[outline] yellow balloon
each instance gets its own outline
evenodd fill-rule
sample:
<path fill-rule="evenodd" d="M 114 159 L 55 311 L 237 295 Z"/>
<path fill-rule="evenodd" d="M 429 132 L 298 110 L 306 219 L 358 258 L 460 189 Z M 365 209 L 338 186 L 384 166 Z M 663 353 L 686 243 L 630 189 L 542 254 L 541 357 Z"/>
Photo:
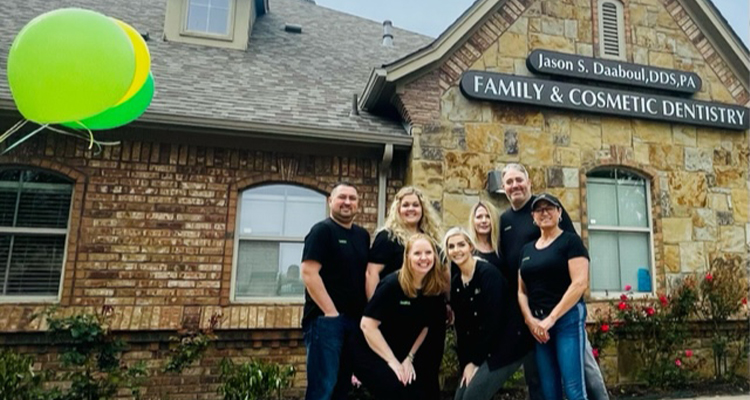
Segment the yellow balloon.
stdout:
<path fill-rule="evenodd" d="M 151 66 L 150 54 L 146 42 L 137 30 L 125 22 L 112 18 L 125 32 L 132 43 L 135 54 L 135 73 L 131 84 L 124 96 L 114 106 L 120 105 L 135 95 L 141 88 L 148 78 Z"/>

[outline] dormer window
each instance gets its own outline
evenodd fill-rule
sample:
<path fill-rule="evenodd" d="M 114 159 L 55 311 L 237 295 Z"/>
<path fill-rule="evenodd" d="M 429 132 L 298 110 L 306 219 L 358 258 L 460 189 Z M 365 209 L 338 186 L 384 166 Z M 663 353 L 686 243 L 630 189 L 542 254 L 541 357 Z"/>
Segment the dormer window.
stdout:
<path fill-rule="evenodd" d="M 247 49 L 249 37 L 256 18 L 266 13 L 268 9 L 268 0 L 166 0 L 167 7 L 165 16 L 164 39 L 171 42 L 177 42 L 243 50 Z"/>
<path fill-rule="evenodd" d="M 184 34 L 215 35 L 231 39 L 234 6 L 235 0 L 187 0 L 187 4 L 185 16 Z"/>
<path fill-rule="evenodd" d="M 599 0 L 598 9 L 598 19 L 599 49 L 600 56 L 604 58 L 622 60 L 626 60 L 625 41 L 624 14 L 623 6 L 621 2 L 617 0 Z"/>

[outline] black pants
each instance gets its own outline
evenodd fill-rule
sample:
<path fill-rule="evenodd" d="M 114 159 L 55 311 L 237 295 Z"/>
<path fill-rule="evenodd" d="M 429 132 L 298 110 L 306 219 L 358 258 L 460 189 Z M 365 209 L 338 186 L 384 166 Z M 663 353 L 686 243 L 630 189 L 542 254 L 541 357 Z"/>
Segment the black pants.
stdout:
<path fill-rule="evenodd" d="M 445 321 L 441 321 L 435 325 L 429 327 L 428 333 L 423 343 L 415 356 L 414 366 L 417 373 L 417 382 L 420 387 L 420 391 L 424 394 L 424 399 L 432 400 L 440 398 L 439 373 L 442 361 L 444 351 L 446 331 Z"/>
<path fill-rule="evenodd" d="M 432 398 L 424 396 L 419 385 L 417 383 L 422 372 L 415 366 L 417 382 L 404 386 L 398 379 L 395 373 L 382 358 L 368 348 L 358 352 L 354 367 L 354 374 L 377 400 L 427 400 Z"/>

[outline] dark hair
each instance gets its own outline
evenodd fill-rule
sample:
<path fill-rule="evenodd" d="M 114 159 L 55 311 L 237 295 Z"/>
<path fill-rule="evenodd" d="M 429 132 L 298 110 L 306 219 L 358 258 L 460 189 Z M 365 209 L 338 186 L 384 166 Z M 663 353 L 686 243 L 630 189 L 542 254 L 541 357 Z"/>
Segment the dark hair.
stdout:
<path fill-rule="evenodd" d="M 336 182 L 330 192 L 331 194 L 339 187 L 344 186 L 353 188 L 356 191 L 358 191 L 357 187 L 349 182 L 347 181 L 340 181 Z"/>

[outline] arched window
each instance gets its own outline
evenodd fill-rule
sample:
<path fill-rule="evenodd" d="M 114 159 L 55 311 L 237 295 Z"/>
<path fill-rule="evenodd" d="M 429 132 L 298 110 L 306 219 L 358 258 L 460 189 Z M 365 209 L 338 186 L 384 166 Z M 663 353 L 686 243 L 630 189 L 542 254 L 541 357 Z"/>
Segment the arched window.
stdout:
<path fill-rule="evenodd" d="M 70 180 L 55 174 L 39 170 L 15 168 L 0 168 L 0 297 L 7 299 L 56 300 L 60 294 L 61 278 L 64 264 L 73 189 L 73 185 Z"/>
<path fill-rule="evenodd" d="M 621 2 L 616 0 L 599 0 L 598 11 L 598 25 L 599 45 L 600 57 L 605 58 L 623 60 L 626 58 L 625 45 L 625 35 L 623 6 Z"/>
<path fill-rule="evenodd" d="M 593 171 L 587 175 L 587 192 L 590 263 L 591 292 L 621 292 L 625 286 L 630 285 L 635 292 L 644 292 L 649 293 L 653 291 L 652 222 L 650 208 L 650 186 L 648 180 L 628 170 L 613 168 Z"/>
<path fill-rule="evenodd" d="M 298 299 L 304 294 L 304 288 L 300 274 L 300 267 L 304 238 L 312 226 L 326 217 L 326 196 L 312 190 L 287 184 L 271 184 L 246 190 L 241 193 L 241 200 L 239 204 L 236 243 L 233 294 L 235 300 L 284 297 Z"/>

